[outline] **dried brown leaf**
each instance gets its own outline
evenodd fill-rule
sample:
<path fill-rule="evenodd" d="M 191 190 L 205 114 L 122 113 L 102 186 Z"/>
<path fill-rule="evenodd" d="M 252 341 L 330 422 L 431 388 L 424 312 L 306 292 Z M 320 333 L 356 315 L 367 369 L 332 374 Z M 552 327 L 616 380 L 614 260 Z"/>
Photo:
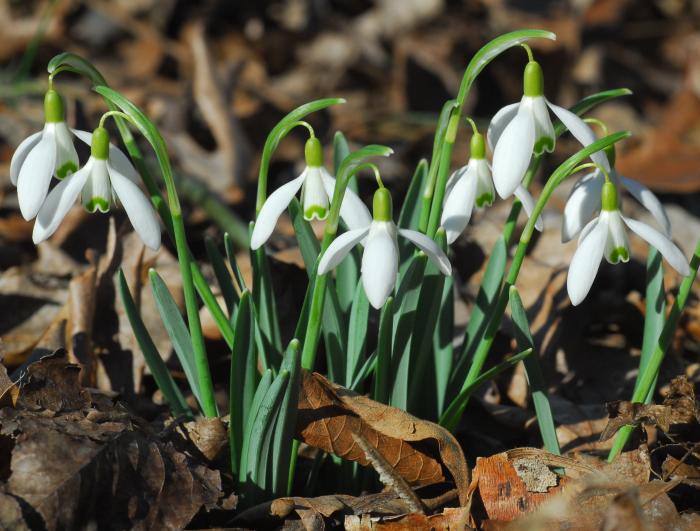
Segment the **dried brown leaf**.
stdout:
<path fill-rule="evenodd" d="M 379 403 L 334 384 L 318 373 L 305 372 L 300 392 L 297 437 L 307 444 L 365 466 L 369 463 L 365 454 L 352 438 L 352 433 L 360 433 L 393 466 L 394 470 L 413 486 L 429 485 L 446 481 L 444 468 L 450 473 L 459 491 L 460 502 L 465 505 L 468 500 L 469 471 L 462 450 L 455 438 L 445 429 L 433 423 L 419 419 L 399 409 Z"/>

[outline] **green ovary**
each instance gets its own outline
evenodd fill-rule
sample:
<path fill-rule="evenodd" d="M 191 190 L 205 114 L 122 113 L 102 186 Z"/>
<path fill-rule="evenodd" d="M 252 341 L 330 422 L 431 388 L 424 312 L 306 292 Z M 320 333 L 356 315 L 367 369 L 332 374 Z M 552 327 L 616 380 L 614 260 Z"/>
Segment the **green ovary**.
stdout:
<path fill-rule="evenodd" d="M 77 165 L 72 161 L 66 161 L 61 167 L 56 170 L 55 174 L 58 179 L 62 179 L 66 177 L 70 173 L 75 173 L 78 169 Z"/>
<path fill-rule="evenodd" d="M 93 197 L 85 204 L 85 208 L 88 212 L 93 213 L 97 210 L 103 213 L 109 212 L 109 202 L 105 199 L 101 197 Z"/>
<path fill-rule="evenodd" d="M 319 205 L 313 205 L 305 210 L 304 215 L 305 219 L 310 221 L 315 217 L 320 220 L 325 220 L 328 214 L 327 209 Z"/>
<path fill-rule="evenodd" d="M 621 261 L 626 262 L 629 260 L 629 255 L 628 250 L 624 247 L 616 247 L 611 253 L 609 259 L 611 263 L 615 264 Z"/>

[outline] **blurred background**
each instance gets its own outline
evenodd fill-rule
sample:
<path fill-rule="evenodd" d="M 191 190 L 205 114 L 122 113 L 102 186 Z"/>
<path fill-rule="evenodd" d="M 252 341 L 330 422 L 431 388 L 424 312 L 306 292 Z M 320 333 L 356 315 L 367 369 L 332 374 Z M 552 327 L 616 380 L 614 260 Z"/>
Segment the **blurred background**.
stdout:
<path fill-rule="evenodd" d="M 144 109 L 161 130 L 169 146 L 188 212 L 189 238 L 198 257 L 203 257 L 202 233 L 221 237 L 222 229 L 244 231 L 253 214 L 259 154 L 268 132 L 286 112 L 310 100 L 333 96 L 346 97 L 347 103 L 312 116 L 310 120 L 326 147 L 328 166 L 333 132 L 343 130 L 353 148 L 370 142 L 390 145 L 397 154 L 381 162 L 382 174 L 399 202 L 417 162 L 430 155 L 436 119 L 444 101 L 456 95 L 464 68 L 473 54 L 490 39 L 517 28 L 541 28 L 557 32 L 557 42 L 532 41 L 533 52 L 544 68 L 546 96 L 563 107 L 599 90 L 629 87 L 635 94 L 598 107 L 592 114 L 606 122 L 611 131 L 629 129 L 635 135 L 618 148 L 618 171 L 650 186 L 669 207 L 675 237 L 689 257 L 700 232 L 700 9 L 698 0 L 290 0 L 286 1 L 174 0 L 0 0 L 0 292 L 8 303 L 20 292 L 27 307 L 0 320 L 5 362 L 26 351 L 46 329 L 67 296 L 66 285 L 77 264 L 86 264 L 86 248 L 108 249 L 108 216 L 90 216 L 77 206 L 50 244 L 35 248 L 31 242 L 32 225 L 21 218 L 8 174 L 12 152 L 23 138 L 42 127 L 47 62 L 57 53 L 71 51 L 92 60 L 111 85 Z M 544 216 L 548 229 L 534 247 L 519 283 L 554 393 L 558 393 L 557 414 L 567 414 L 571 426 L 580 416 L 581 433 L 571 431 L 571 438 L 588 437 L 592 419 L 606 419 L 601 403 L 629 396 L 640 342 L 642 323 L 645 247 L 635 240 L 631 265 L 603 268 L 584 308 L 571 309 L 565 291 L 566 270 L 576 242 L 561 246 L 557 219 L 572 183 L 567 183 Z M 498 202 L 495 207 L 475 216 L 470 230 L 454 247 L 457 283 L 456 336 L 462 335 L 488 254 L 508 211 L 508 203 Z M 496 110 L 521 98 L 525 52 L 515 48 L 502 55 L 479 76 L 465 108 L 483 130 Z M 296 315 L 306 282 L 289 222 L 282 220 L 270 244 L 280 282 L 282 314 Z M 104 356 L 111 387 L 125 394 L 139 390 L 143 366 L 124 318 L 116 309 L 105 332 L 95 332 L 93 340 L 106 354 L 133 349 L 135 381 L 110 373 L 108 356 Z M 69 124 L 92 130 L 106 107 L 84 79 L 62 73 L 55 84 L 65 98 Z M 508 426 L 526 426 L 527 419 L 515 411 L 529 400 L 522 372 L 488 389 L 483 403 Z M 699 379 L 697 348 L 700 338 L 700 306 L 694 296 L 679 332 L 678 355 L 669 359 L 667 372 Z M 276 150 L 270 174 L 270 191 L 294 176 L 302 164 L 306 132 L 295 131 Z M 543 167 L 542 176 L 577 148 L 566 134 Z M 176 263 L 165 249 L 159 256 L 158 268 L 173 287 L 178 283 Z M 453 160 L 454 167 L 467 161 L 469 135 L 463 122 Z M 496 344 L 500 356 L 513 350 L 508 335 L 503 335 Z M 514 432 L 509 428 L 492 437 L 507 447 Z M 370 178 L 361 182 L 361 194 L 369 200 L 373 185 Z M 119 227 L 128 226 L 121 211 L 113 208 Z M 27 303 L 39 277 L 46 282 Z M 125 243 L 125 262 L 134 251 Z M 228 371 L 224 356 L 218 369 Z"/>

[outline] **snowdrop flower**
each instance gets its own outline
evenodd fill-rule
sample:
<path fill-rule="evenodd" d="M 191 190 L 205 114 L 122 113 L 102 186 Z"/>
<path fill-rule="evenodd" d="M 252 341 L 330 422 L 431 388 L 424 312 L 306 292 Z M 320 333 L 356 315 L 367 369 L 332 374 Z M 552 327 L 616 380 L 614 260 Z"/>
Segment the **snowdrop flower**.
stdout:
<path fill-rule="evenodd" d="M 561 230 L 562 242 L 566 242 L 575 237 L 601 207 L 601 193 L 605 181 L 605 177 L 601 169 L 596 167 L 594 171 L 585 175 L 575 184 L 564 208 L 563 221 Z M 615 159 L 614 147 L 606 151 L 610 166 L 609 178 L 617 188 L 626 190 L 650 212 L 663 231 L 666 236 L 670 236 L 671 227 L 669 219 L 664 208 L 658 198 L 645 186 L 633 180 L 620 175 L 616 171 L 614 167 Z"/>
<path fill-rule="evenodd" d="M 485 147 L 483 135 L 479 133 L 474 123 L 469 119 L 474 131 L 471 141 L 470 150 L 471 155 L 467 165 L 455 171 L 448 181 L 446 195 L 441 218 L 441 226 L 445 229 L 448 243 L 452 244 L 464 230 L 469 222 L 474 207 L 480 208 L 494 204 L 495 194 L 491 173 L 491 169 L 485 157 Z M 522 203 L 529 217 L 534 209 L 534 200 L 530 194 L 522 185 L 518 185 L 513 193 Z M 542 230 L 542 219 L 538 218 L 536 225 L 537 230 Z"/>
<path fill-rule="evenodd" d="M 78 169 L 79 159 L 73 143 L 71 131 L 65 123 L 63 104 L 60 95 L 51 87 L 45 94 L 44 105 L 46 122 L 42 131 L 33 134 L 20 143 L 11 160 L 10 171 L 12 184 L 17 186 L 18 200 L 21 214 L 27 221 L 36 216 L 46 197 L 53 174 L 60 180 Z"/>
<path fill-rule="evenodd" d="M 393 220 L 391 195 L 386 188 L 381 187 L 374 193 L 373 204 L 373 219 L 363 227 L 350 230 L 337 237 L 330 245 L 321 258 L 318 269 L 318 274 L 325 274 L 336 267 L 358 243 L 363 242 L 365 248 L 362 256 L 361 275 L 364 290 L 371 305 L 378 309 L 382 307 L 394 289 L 398 275 L 399 252 L 397 235 L 400 235 L 413 243 L 430 258 L 443 274 L 447 275 L 451 274 L 451 264 L 436 242 L 420 232 L 397 228 Z"/>
<path fill-rule="evenodd" d="M 307 141 L 305 147 L 306 168 L 298 177 L 280 187 L 267 198 L 257 217 L 251 238 L 251 249 L 255 250 L 262 246 L 270 237 L 279 218 L 297 193 L 301 188 L 301 201 L 305 220 L 319 219 L 323 220 L 328 217 L 330 202 L 333 196 L 336 181 L 323 166 L 323 155 L 320 141 L 312 135 Z M 368 225 L 372 219 L 368 209 L 356 194 L 350 190 L 346 190 L 340 208 L 340 215 L 350 230 Z"/>
<path fill-rule="evenodd" d="M 39 211 L 33 231 L 33 241 L 38 243 L 47 239 L 54 233 L 79 196 L 85 208 L 91 213 L 96 211 L 107 212 L 113 199 L 118 199 L 122 204 L 136 232 L 148 247 L 155 250 L 160 247 L 161 231 L 156 214 L 149 200 L 138 186 L 138 174 L 124 153 L 115 146 L 110 144 L 108 131 L 100 125 L 92 134 L 82 131 L 75 131 L 76 136 L 91 146 L 91 155 L 84 167 L 68 176 L 52 189 Z"/>
<path fill-rule="evenodd" d="M 629 244 L 625 229 L 625 225 L 636 234 L 658 250 L 675 270 L 685 277 L 691 272 L 686 258 L 680 249 L 666 236 L 644 223 L 622 216 L 618 208 L 618 194 L 615 184 L 608 180 L 602 185 L 601 200 L 602 208 L 598 217 L 586 225 L 581 234 L 578 247 L 570 266 L 567 279 L 567 290 L 573 306 L 581 303 L 589 292 L 603 257 L 610 263 L 627 262 L 629 258 Z"/>
<path fill-rule="evenodd" d="M 519 103 L 508 105 L 497 112 L 490 124 L 487 135 L 489 146 L 493 151 L 493 177 L 496 190 L 503 199 L 510 196 L 519 185 L 529 165 L 533 152 L 539 155 L 545 151 L 552 152 L 555 146 L 555 135 L 548 108 L 555 114 L 581 144 L 585 146 L 595 141 L 595 135 L 589 126 L 577 115 L 548 101 L 544 96 L 542 71 L 539 63 L 531 59 L 526 65 L 524 73 L 524 95 Z M 597 152 L 591 156 L 592 160 L 607 170 L 608 163 L 603 153 Z"/>

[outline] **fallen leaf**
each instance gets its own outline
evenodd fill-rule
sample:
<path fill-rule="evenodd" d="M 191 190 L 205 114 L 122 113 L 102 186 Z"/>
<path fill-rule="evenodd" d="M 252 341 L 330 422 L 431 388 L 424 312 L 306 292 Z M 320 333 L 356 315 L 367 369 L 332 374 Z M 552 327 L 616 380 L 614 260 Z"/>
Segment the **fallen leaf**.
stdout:
<path fill-rule="evenodd" d="M 449 472 L 458 489 L 461 504 L 466 505 L 468 501 L 469 472 L 462 450 L 455 438 L 445 429 L 433 423 L 419 419 L 401 410 L 379 403 L 334 384 L 318 373 L 304 372 L 299 401 L 299 411 L 297 423 L 297 437 L 307 444 L 365 466 L 369 463 L 365 454 L 353 439 L 352 433 L 360 433 L 393 466 L 395 471 L 414 487 L 444 482 L 446 478 L 443 467 Z"/>

